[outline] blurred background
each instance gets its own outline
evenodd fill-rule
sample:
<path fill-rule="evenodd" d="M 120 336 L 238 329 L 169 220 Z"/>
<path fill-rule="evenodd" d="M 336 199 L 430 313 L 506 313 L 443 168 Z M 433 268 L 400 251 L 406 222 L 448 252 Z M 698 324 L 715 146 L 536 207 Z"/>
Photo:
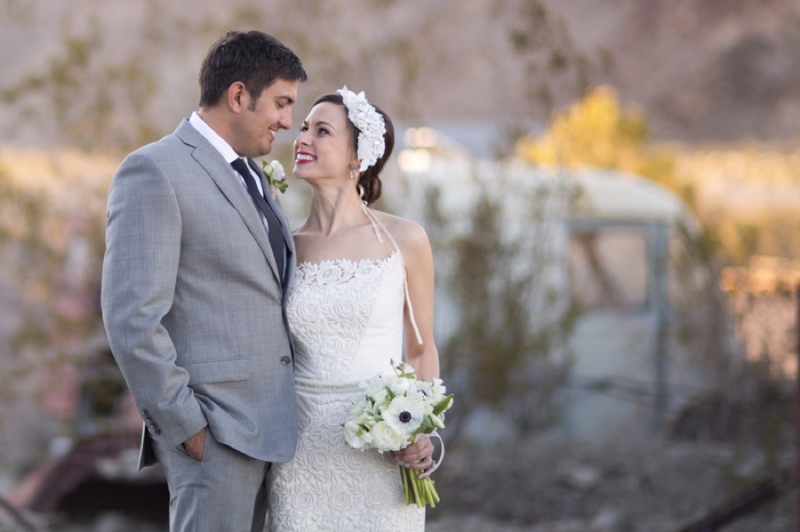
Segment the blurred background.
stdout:
<path fill-rule="evenodd" d="M 400 139 L 384 176 L 385 194 L 378 207 L 423 223 L 433 244 L 437 271 L 436 334 L 446 384 L 457 397 L 444 434 L 448 457 L 436 476 L 442 503 L 428 512 L 428 531 L 698 532 L 703 522 L 735 531 L 796 531 L 795 451 L 796 447 L 797 287 L 800 275 L 800 4 L 791 0 L 241 0 L 0 0 L 0 476 L 0 531 L 166 531 L 167 492 L 159 468 L 134 471 L 141 421 L 109 352 L 98 306 L 107 188 L 125 154 L 170 132 L 197 107 L 199 65 L 210 45 L 230 29 L 260 29 L 278 37 L 301 57 L 308 73 L 293 118 L 298 125 L 315 99 L 346 84 L 389 112 Z M 309 189 L 291 178 L 282 201 L 294 225 L 303 221 Z M 272 155 L 290 169 L 293 131 L 281 133 Z"/>

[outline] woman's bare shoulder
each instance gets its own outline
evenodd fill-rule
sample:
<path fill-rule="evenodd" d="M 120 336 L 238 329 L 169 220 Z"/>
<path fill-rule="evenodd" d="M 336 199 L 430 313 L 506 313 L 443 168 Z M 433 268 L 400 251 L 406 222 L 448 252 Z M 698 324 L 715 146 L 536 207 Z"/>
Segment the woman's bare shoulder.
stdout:
<path fill-rule="evenodd" d="M 384 224 L 401 249 L 410 251 L 421 248 L 430 248 L 428 237 L 424 227 L 414 221 L 380 211 L 373 211 L 377 218 Z"/>

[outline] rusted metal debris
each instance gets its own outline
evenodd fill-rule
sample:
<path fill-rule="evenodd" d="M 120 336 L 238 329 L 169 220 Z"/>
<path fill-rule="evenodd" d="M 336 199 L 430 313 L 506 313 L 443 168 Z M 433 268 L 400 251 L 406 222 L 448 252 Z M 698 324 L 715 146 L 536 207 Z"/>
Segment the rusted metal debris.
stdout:
<path fill-rule="evenodd" d="M 794 488 L 797 482 L 797 478 L 793 467 L 783 469 L 780 473 L 735 496 L 710 512 L 707 516 L 683 528 L 678 532 L 715 532 L 738 519 L 755 511 L 763 505 L 772 501 Z"/>
<path fill-rule="evenodd" d="M 163 470 L 156 466 L 137 471 L 137 458 L 140 434 L 133 432 L 115 434 L 103 434 L 78 440 L 66 455 L 35 470 L 20 486 L 22 493 L 14 501 L 17 506 L 37 513 L 61 513 L 73 518 L 91 517 L 110 511 L 128 515 L 136 519 L 167 522 L 169 495 Z"/>
<path fill-rule="evenodd" d="M 40 528 L 33 523 L 29 521 L 27 517 L 12 504 L 4 498 L 0 496 L 0 509 L 8 514 L 11 518 L 20 528 L 26 532 L 43 532 Z"/>

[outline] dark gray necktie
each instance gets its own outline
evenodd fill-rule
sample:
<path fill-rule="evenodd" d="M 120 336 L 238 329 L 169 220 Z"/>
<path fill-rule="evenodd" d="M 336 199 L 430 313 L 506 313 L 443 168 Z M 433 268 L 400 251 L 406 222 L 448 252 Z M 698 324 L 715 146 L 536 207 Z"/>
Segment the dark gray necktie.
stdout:
<path fill-rule="evenodd" d="M 236 171 L 244 178 L 247 189 L 258 209 L 265 217 L 269 228 L 268 233 L 269 240 L 280 276 L 281 282 L 283 284 L 285 244 L 282 234 L 281 223 L 272 208 L 261 194 L 247 165 L 243 159 L 237 157 L 231 164 Z"/>

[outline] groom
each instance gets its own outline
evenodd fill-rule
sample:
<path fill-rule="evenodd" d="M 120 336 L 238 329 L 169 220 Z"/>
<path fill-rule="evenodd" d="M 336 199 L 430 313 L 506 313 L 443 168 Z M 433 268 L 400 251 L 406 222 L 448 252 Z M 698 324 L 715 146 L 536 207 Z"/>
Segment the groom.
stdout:
<path fill-rule="evenodd" d="M 161 462 L 170 490 L 170 529 L 174 531 L 263 531 L 266 508 L 265 474 L 271 462 L 286 462 L 293 457 L 297 437 L 293 353 L 284 311 L 286 293 L 295 268 L 294 247 L 286 219 L 258 169 L 250 158 L 269 154 L 276 132 L 292 126 L 291 108 L 306 74 L 298 57 L 276 39 L 262 32 L 231 32 L 211 48 L 200 69 L 200 109 L 180 124 L 174 133 L 127 156 L 110 184 L 102 290 L 103 317 L 113 353 L 145 422 L 139 467 Z"/>

